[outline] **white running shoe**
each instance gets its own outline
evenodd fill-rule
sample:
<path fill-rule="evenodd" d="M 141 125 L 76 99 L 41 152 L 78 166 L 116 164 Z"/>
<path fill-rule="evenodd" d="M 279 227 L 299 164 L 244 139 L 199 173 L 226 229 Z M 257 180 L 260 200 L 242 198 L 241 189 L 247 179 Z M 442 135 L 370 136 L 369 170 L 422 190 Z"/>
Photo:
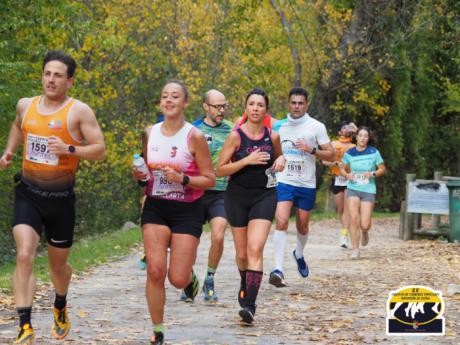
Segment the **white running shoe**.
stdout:
<path fill-rule="evenodd" d="M 354 260 L 358 260 L 360 257 L 360 250 L 358 249 L 354 249 L 350 256 L 350 259 Z"/>

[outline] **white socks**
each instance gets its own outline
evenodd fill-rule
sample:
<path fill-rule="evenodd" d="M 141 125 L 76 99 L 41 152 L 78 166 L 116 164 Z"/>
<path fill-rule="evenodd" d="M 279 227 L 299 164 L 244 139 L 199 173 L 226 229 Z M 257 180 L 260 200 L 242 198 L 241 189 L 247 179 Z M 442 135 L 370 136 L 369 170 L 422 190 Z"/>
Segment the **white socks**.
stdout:
<path fill-rule="evenodd" d="M 295 251 L 295 255 L 297 259 L 301 259 L 299 258 L 303 257 L 303 253 L 308 237 L 308 233 L 305 235 L 303 235 L 298 232 L 297 233 L 297 245 Z"/>
<path fill-rule="evenodd" d="M 275 257 L 275 269 L 279 270 L 283 273 L 283 265 L 285 248 L 287 241 L 287 231 L 274 230 L 273 241 L 273 245 Z"/>

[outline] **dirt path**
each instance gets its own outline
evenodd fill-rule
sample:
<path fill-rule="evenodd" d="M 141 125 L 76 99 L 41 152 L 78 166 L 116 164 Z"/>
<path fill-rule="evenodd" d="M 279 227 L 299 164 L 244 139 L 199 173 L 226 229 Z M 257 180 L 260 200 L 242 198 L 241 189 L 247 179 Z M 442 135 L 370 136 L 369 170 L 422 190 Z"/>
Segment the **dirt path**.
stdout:
<path fill-rule="evenodd" d="M 234 249 L 230 232 L 227 233 L 223 259 L 215 277 L 220 303 L 210 306 L 203 302 L 201 290 L 194 304 L 179 302 L 179 291 L 168 285 L 165 321 L 167 344 L 225 344 L 230 345 L 269 344 L 392 344 L 459 344 L 460 308 L 460 296 L 445 297 L 446 336 L 442 337 L 395 337 L 385 335 L 386 302 L 390 291 L 405 285 L 424 285 L 446 293 L 448 284 L 460 284 L 460 246 L 425 240 L 404 242 L 397 239 L 397 219 L 380 219 L 375 221 L 369 246 L 364 249 L 361 261 L 348 260 L 349 251 L 337 246 L 337 221 L 314 222 L 305 254 L 312 274 L 306 279 L 300 279 L 290 252 L 295 245 L 295 232 L 291 228 L 286 255 L 285 272 L 289 287 L 277 289 L 268 284 L 268 276 L 273 264 L 271 236 L 265 250 L 264 280 L 259 295 L 255 327 L 240 327 L 236 299 L 239 277 L 234 261 Z M 145 272 L 137 268 L 138 253 L 111 264 L 100 266 L 73 281 L 70 294 L 70 314 L 74 329 L 64 342 L 53 341 L 49 336 L 51 324 L 50 293 L 43 296 L 34 308 L 33 323 L 39 339 L 36 344 L 147 344 L 151 331 L 144 295 Z M 13 310 L 2 310 L 0 314 L 0 344 L 10 344 L 17 333 Z M 204 276 L 209 245 L 209 234 L 203 234 L 196 266 L 201 285 Z"/>

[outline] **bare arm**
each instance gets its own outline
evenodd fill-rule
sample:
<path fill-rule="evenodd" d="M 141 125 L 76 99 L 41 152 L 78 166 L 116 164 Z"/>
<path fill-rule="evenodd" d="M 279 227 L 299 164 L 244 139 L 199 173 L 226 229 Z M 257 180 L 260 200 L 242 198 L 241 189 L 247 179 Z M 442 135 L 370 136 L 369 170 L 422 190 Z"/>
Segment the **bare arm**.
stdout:
<path fill-rule="evenodd" d="M 334 166 L 339 166 L 340 161 L 335 160 L 335 154 L 333 158 L 329 160 L 330 159 L 323 159 L 322 162 L 323 165 L 330 167 L 336 165 Z M 331 144 L 335 152 L 336 146 L 336 141 L 332 141 Z"/>
<path fill-rule="evenodd" d="M 377 165 L 377 170 L 374 172 L 367 172 L 363 174 L 367 177 L 367 178 L 383 176 L 381 175 L 385 174 L 386 168 L 384 164 L 384 163 Z"/>
<path fill-rule="evenodd" d="M 13 159 L 14 153 L 18 147 L 22 144 L 23 140 L 23 134 L 21 126 L 23 115 L 27 107 L 32 100 L 28 98 L 24 98 L 19 100 L 16 107 L 16 117 L 11 127 L 9 132 L 7 144 L 4 152 L 0 160 L 0 169 L 5 169 L 11 164 Z"/>
<path fill-rule="evenodd" d="M 375 172 L 375 177 L 379 177 L 385 174 L 386 172 L 386 168 L 384 164 L 382 163 L 377 166 L 378 168 Z"/>
<path fill-rule="evenodd" d="M 146 166 L 148 161 L 147 152 L 147 145 L 149 136 L 152 126 L 149 126 L 145 128 L 143 133 L 142 133 L 143 153 L 143 157 L 146 164 Z M 132 172 L 133 178 L 136 180 L 145 180 L 148 176 L 145 174 L 139 171 L 135 168 L 133 166 Z"/>
<path fill-rule="evenodd" d="M 94 113 L 90 107 L 85 104 L 81 103 L 77 105 L 77 108 L 75 114 L 82 137 L 86 144 L 84 145 L 75 146 L 75 152 L 71 155 L 75 155 L 83 159 L 92 160 L 103 160 L 106 156 L 106 150 L 103 135 Z M 69 144 L 65 143 L 59 137 L 53 136 L 49 138 L 49 147 L 50 153 L 61 155 L 69 154 Z"/>
<path fill-rule="evenodd" d="M 273 144 L 274 152 L 276 158 L 273 164 L 272 169 L 273 171 L 278 172 L 283 171 L 285 166 L 286 160 L 282 153 L 282 150 L 280 141 L 280 137 L 278 133 L 272 132 L 271 135 L 271 139 Z"/>
<path fill-rule="evenodd" d="M 318 146 L 320 147 L 316 150 L 314 154 L 318 159 L 322 160 L 331 161 L 334 159 L 335 155 L 335 150 L 331 143 L 329 141 L 328 143 Z M 313 147 L 307 144 L 303 141 L 302 140 L 298 140 L 297 142 L 296 140 L 296 148 L 300 150 L 302 150 L 308 153 L 312 153 Z"/>
<path fill-rule="evenodd" d="M 341 162 L 338 166 L 341 174 L 342 176 L 346 176 L 348 180 L 351 180 L 353 176 L 352 177 L 352 173 L 350 173 L 350 168 L 348 164 Z"/>

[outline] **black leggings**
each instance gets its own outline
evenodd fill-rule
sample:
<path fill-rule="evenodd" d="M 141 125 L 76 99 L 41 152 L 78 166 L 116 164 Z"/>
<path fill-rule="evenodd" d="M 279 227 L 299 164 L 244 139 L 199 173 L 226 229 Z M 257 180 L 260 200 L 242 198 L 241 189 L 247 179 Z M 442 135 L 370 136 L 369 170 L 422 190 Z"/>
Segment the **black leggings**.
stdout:
<path fill-rule="evenodd" d="M 277 202 L 276 188 L 246 188 L 235 183 L 230 182 L 225 193 L 225 208 L 229 224 L 233 227 L 246 227 L 251 219 L 265 219 L 271 222 L 274 218 Z"/>

